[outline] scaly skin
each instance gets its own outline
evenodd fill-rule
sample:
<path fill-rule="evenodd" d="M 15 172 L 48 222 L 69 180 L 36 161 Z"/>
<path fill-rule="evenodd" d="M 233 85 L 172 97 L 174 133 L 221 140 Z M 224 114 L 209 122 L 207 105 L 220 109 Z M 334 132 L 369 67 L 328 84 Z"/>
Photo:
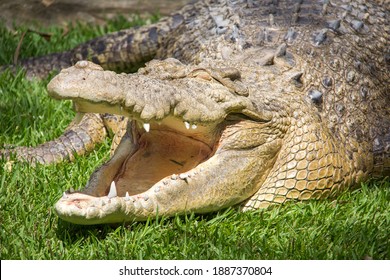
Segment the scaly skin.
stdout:
<path fill-rule="evenodd" d="M 121 114 L 132 120 L 111 160 L 94 172 L 86 188 L 79 192 L 65 193 L 55 206 L 60 217 L 70 222 L 82 224 L 113 223 L 146 219 L 157 215 L 173 215 L 192 211 L 201 213 L 213 211 L 234 205 L 241 205 L 244 211 L 287 201 L 329 197 L 372 176 L 386 176 L 390 174 L 390 150 L 389 29 L 389 3 L 334 1 L 316 1 L 202 1 L 187 7 L 173 17 L 161 20 L 164 32 L 156 32 L 158 43 L 144 57 L 140 51 L 138 61 L 145 61 L 152 57 L 165 60 L 153 60 L 134 74 L 116 74 L 90 62 L 82 61 L 60 73 L 48 85 L 49 92 L 54 98 L 74 100 L 77 112 L 87 112 Z M 124 59 L 119 62 L 110 59 L 115 56 L 108 52 L 94 62 L 102 61 L 104 68 L 119 69 L 127 62 L 130 66 L 131 49 L 128 45 L 119 52 Z M 143 35 L 151 33 L 147 26 Z"/>

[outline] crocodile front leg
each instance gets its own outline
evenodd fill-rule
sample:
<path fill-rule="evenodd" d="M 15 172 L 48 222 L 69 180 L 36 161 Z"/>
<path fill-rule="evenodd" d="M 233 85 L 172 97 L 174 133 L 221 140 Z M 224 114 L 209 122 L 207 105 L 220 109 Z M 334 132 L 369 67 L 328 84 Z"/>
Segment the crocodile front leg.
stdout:
<path fill-rule="evenodd" d="M 74 121 L 68 127 L 62 135 L 56 139 L 44 143 L 35 147 L 17 147 L 13 149 L 6 149 L 0 150 L 0 156 L 9 161 L 14 158 L 34 164 L 38 163 L 43 164 L 49 164 L 61 162 L 65 160 L 73 161 L 76 155 L 83 155 L 94 149 L 97 144 L 102 143 L 109 133 L 115 133 L 112 150 L 115 150 L 118 140 L 123 134 L 123 125 L 126 125 L 127 120 L 121 116 L 116 116 L 108 114 L 100 114 L 88 113 L 84 114 L 78 113 Z"/>

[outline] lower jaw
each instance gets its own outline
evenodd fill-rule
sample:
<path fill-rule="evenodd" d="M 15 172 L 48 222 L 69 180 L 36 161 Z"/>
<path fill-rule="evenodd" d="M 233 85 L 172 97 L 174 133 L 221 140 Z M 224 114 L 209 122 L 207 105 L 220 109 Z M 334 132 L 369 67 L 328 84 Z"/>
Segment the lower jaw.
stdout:
<path fill-rule="evenodd" d="M 61 219 L 73 223 L 86 225 L 90 224 L 117 223 L 137 221 L 143 221 L 158 214 L 170 216 L 174 214 L 182 214 L 192 209 L 186 209 L 187 205 L 186 193 L 192 188 L 191 186 L 198 176 L 202 176 L 206 169 L 204 166 L 209 161 L 206 161 L 187 171 L 182 173 L 169 175 L 156 182 L 155 184 L 145 186 L 145 189 L 139 189 L 135 194 L 130 194 L 128 190 L 124 190 L 116 186 L 115 181 L 112 181 L 107 194 L 102 196 L 93 196 L 80 192 L 68 193 L 64 193 L 63 197 L 56 203 L 55 208 L 57 213 Z M 163 201 L 164 211 L 159 212 L 159 203 Z M 180 198 L 178 203 L 178 197 Z"/>

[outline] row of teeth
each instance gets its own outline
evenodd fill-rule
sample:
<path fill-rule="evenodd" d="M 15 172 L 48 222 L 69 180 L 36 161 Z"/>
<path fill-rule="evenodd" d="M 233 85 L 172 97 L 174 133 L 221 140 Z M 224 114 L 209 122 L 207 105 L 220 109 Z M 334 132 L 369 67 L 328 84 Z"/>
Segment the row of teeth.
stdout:
<path fill-rule="evenodd" d="M 188 129 L 196 129 L 197 127 L 197 125 L 195 124 L 190 124 L 190 123 L 185 121 L 184 124 L 187 130 Z M 143 127 L 146 132 L 149 132 L 150 130 L 150 125 L 149 123 L 145 123 L 144 122 Z"/>
<path fill-rule="evenodd" d="M 187 129 L 191 129 L 189 128 L 193 129 L 196 129 L 197 127 L 197 125 L 195 124 L 191 124 L 188 122 L 184 122 L 184 124 L 186 128 Z"/>
<path fill-rule="evenodd" d="M 113 183 L 111 183 L 109 192 L 107 196 L 110 199 L 116 197 L 117 197 L 117 192 L 116 185 L 114 181 L 111 182 Z M 128 192 L 126 192 L 125 199 L 126 201 L 130 200 L 130 197 Z M 65 191 L 63 194 L 63 198 L 65 199 L 69 197 L 68 196 Z"/>
<path fill-rule="evenodd" d="M 191 177 L 197 174 L 199 172 L 195 171 L 191 174 L 183 173 L 178 175 L 174 174 L 171 177 L 172 180 L 176 180 L 179 178 L 185 180 L 189 177 Z M 117 192 L 116 185 L 114 181 L 111 182 L 111 183 L 109 192 L 107 196 L 109 199 L 117 197 Z M 131 198 L 128 192 L 126 192 L 125 197 L 124 196 L 125 201 L 129 201 Z M 68 196 L 65 191 L 63 194 L 63 198 L 67 200 Z M 199 170 L 200 172 L 204 171 L 204 168 L 202 166 Z M 165 184 L 167 184 L 166 180 L 162 182 Z M 143 198 L 146 200 L 146 197 Z"/>

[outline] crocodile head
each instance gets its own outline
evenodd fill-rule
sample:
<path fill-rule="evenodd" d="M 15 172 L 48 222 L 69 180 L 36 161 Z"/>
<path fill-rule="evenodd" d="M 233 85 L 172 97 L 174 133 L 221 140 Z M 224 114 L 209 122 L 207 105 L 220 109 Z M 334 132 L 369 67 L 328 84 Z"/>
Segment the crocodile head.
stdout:
<path fill-rule="evenodd" d="M 247 202 L 267 181 L 270 173 L 275 172 L 275 163 L 280 154 L 284 136 L 290 125 L 285 111 L 272 106 L 265 95 L 252 96 L 253 89 L 245 87 L 237 70 L 232 68 L 217 69 L 188 67 L 173 59 L 162 61 L 153 61 L 134 74 L 116 74 L 90 62 L 82 61 L 58 74 L 48 85 L 49 94 L 56 99 L 72 99 L 78 112 L 87 112 L 121 114 L 129 118 L 127 130 L 111 159 L 96 170 L 83 190 L 74 192 L 66 192 L 54 207 L 61 218 L 72 223 L 85 224 L 114 223 L 147 219 L 159 215 L 167 216 L 189 212 L 204 213 Z M 277 122 L 274 115 L 278 114 Z"/>

